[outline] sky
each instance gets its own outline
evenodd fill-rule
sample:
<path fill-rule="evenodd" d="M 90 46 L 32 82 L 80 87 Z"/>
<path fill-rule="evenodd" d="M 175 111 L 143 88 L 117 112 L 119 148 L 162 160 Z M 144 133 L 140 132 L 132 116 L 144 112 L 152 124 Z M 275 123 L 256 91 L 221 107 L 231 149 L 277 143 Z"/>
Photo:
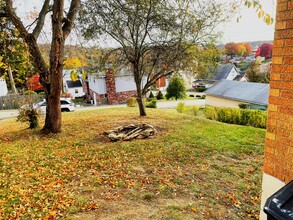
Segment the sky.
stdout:
<path fill-rule="evenodd" d="M 227 24 L 223 24 L 219 26 L 219 30 L 223 33 L 222 39 L 220 41 L 221 43 L 236 42 L 244 42 L 264 40 L 273 40 L 274 36 L 274 24 L 270 25 L 265 24 L 263 20 L 258 18 L 257 13 L 252 8 L 248 8 L 243 5 L 240 9 L 238 14 L 231 18 Z M 27 0 L 16 0 L 17 4 L 18 12 L 21 17 L 25 17 L 25 11 L 29 11 L 34 9 L 38 11 L 41 6 L 43 1 Z M 260 0 L 264 10 L 268 13 L 274 18 L 276 5 L 275 0 Z M 80 43 L 73 34 L 67 41 L 67 43 L 72 44 L 78 44 Z M 49 42 L 49 37 L 44 33 L 41 37 L 43 41 Z M 237 21 L 237 17 L 241 17 L 238 23 Z M 67 3 L 70 1 L 66 0 L 65 2 Z"/>
<path fill-rule="evenodd" d="M 258 18 L 257 14 L 254 9 L 243 6 L 240 11 L 241 18 L 237 23 L 237 15 L 233 18 L 231 20 L 228 24 L 222 26 L 220 30 L 224 32 L 222 40 L 223 43 L 232 42 L 245 42 L 263 40 L 273 40 L 274 36 L 274 24 L 268 25 L 261 19 Z M 260 0 L 264 10 L 268 13 L 275 19 L 275 12 L 276 4 L 274 0 Z"/>

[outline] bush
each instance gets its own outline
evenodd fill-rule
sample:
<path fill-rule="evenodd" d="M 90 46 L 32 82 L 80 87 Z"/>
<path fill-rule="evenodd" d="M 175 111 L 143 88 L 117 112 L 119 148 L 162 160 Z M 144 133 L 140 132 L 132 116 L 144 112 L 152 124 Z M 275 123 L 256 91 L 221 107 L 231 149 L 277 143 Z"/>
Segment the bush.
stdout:
<path fill-rule="evenodd" d="M 266 126 L 267 116 L 267 112 L 265 111 L 253 110 L 244 109 L 230 108 L 208 107 L 206 107 L 205 111 L 205 115 L 207 119 L 217 120 L 218 121 L 231 124 L 235 124 L 251 126 L 261 128 L 265 128 Z"/>
<path fill-rule="evenodd" d="M 137 101 L 135 97 L 131 97 L 129 98 L 128 98 L 127 102 L 127 106 L 130 107 L 136 107 L 137 105 Z"/>
<path fill-rule="evenodd" d="M 25 95 L 36 95 L 37 93 L 36 92 L 31 90 L 28 90 L 23 93 Z"/>
<path fill-rule="evenodd" d="M 178 104 L 176 108 L 176 110 L 180 113 L 182 113 L 186 111 L 186 108 L 185 103 L 181 102 L 179 103 Z"/>
<path fill-rule="evenodd" d="M 159 91 L 156 97 L 157 101 L 158 100 L 164 99 L 164 96 L 162 92 L 160 91 Z"/>
<path fill-rule="evenodd" d="M 17 118 L 17 122 L 18 121 L 26 123 L 29 123 L 29 128 L 32 129 L 37 128 L 39 124 L 39 116 L 40 114 L 38 109 L 34 108 L 33 104 L 27 104 L 20 108 L 19 110 L 19 114 Z"/>
<path fill-rule="evenodd" d="M 199 98 L 201 99 L 205 99 L 206 97 L 206 95 L 203 95 Z"/>
<path fill-rule="evenodd" d="M 180 76 L 176 74 L 171 79 L 169 84 L 167 88 L 167 92 L 166 97 L 168 99 L 175 98 L 175 100 L 180 99 L 182 99 L 186 97 L 186 90 L 185 85 L 183 80 Z"/>
<path fill-rule="evenodd" d="M 154 94 L 151 92 L 153 91 L 151 91 L 148 98 L 148 99 L 152 100 L 151 99 L 155 98 Z"/>
<path fill-rule="evenodd" d="M 196 97 L 192 94 L 190 94 L 189 97 Z"/>
<path fill-rule="evenodd" d="M 191 113 L 193 115 L 197 116 L 199 112 L 200 107 L 198 106 L 191 106 L 187 108 L 187 111 Z"/>
<path fill-rule="evenodd" d="M 146 108 L 157 108 L 156 101 L 157 100 L 153 99 L 152 100 L 146 103 Z"/>
<path fill-rule="evenodd" d="M 213 120 L 217 120 L 217 111 L 215 107 L 214 107 L 208 106 L 210 107 L 206 107 L 204 113 L 206 118 L 209 119 Z"/>
<path fill-rule="evenodd" d="M 247 103 L 241 103 L 238 105 L 240 109 L 248 109 L 249 104 Z"/>
<path fill-rule="evenodd" d="M 207 88 L 199 87 L 197 91 L 200 92 L 204 92 L 206 89 Z"/>

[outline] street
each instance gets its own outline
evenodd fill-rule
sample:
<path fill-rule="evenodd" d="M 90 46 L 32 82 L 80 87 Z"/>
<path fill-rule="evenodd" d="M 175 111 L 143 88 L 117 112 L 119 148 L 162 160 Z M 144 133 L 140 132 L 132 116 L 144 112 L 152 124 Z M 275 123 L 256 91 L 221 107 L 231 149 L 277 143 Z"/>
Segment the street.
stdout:
<path fill-rule="evenodd" d="M 180 102 L 184 102 L 186 106 L 196 105 L 199 106 L 205 106 L 205 99 L 196 99 L 192 100 L 183 100 L 171 101 L 157 102 L 157 108 L 160 109 L 171 109 L 176 108 L 176 107 Z M 117 105 L 109 105 L 93 106 L 81 107 L 77 107 L 76 106 L 75 111 L 81 111 L 98 109 L 113 108 L 121 107 L 125 107 L 128 105 L 124 104 L 121 104 Z M 18 110 L 14 109 L 12 110 L 0 110 L 0 120 L 2 120 L 12 118 L 16 118 L 18 114 Z"/>

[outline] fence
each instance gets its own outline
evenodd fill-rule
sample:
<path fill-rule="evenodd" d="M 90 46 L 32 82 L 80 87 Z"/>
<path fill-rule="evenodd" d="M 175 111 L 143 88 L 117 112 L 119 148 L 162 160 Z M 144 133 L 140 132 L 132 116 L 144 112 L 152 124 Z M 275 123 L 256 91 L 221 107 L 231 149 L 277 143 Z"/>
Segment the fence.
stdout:
<path fill-rule="evenodd" d="M 44 99 L 44 95 L 32 94 L 34 95 L 25 95 L 11 94 L 9 95 L 0 97 L 0 110 L 11 109 L 17 109 L 22 105 L 28 103 L 36 103 Z"/>

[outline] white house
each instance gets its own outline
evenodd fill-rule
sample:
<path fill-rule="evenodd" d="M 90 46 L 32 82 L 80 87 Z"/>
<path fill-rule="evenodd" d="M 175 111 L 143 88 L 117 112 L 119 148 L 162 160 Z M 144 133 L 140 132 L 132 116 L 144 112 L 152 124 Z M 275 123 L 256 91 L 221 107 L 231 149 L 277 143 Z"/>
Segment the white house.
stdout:
<path fill-rule="evenodd" d="M 88 88 L 84 88 L 84 90 L 88 90 L 88 95 L 95 105 L 100 103 L 107 102 L 108 104 L 112 104 L 121 102 L 125 102 L 130 97 L 136 96 L 136 86 L 133 75 L 126 69 L 122 69 L 116 74 L 110 70 L 106 71 L 106 73 L 99 72 L 99 73 L 89 75 L 87 80 Z M 143 87 L 146 83 L 146 78 L 141 82 Z"/>
<path fill-rule="evenodd" d="M 63 71 L 63 91 L 70 94 L 74 98 L 81 97 L 85 95 L 85 91 L 84 93 L 82 83 L 80 79 L 75 80 L 77 81 L 72 81 L 70 75 L 70 74 L 72 70 L 66 70 L 68 69 L 64 70 Z"/>
<path fill-rule="evenodd" d="M 7 85 L 5 79 L 0 78 L 0 96 L 6 96 L 8 93 Z"/>

